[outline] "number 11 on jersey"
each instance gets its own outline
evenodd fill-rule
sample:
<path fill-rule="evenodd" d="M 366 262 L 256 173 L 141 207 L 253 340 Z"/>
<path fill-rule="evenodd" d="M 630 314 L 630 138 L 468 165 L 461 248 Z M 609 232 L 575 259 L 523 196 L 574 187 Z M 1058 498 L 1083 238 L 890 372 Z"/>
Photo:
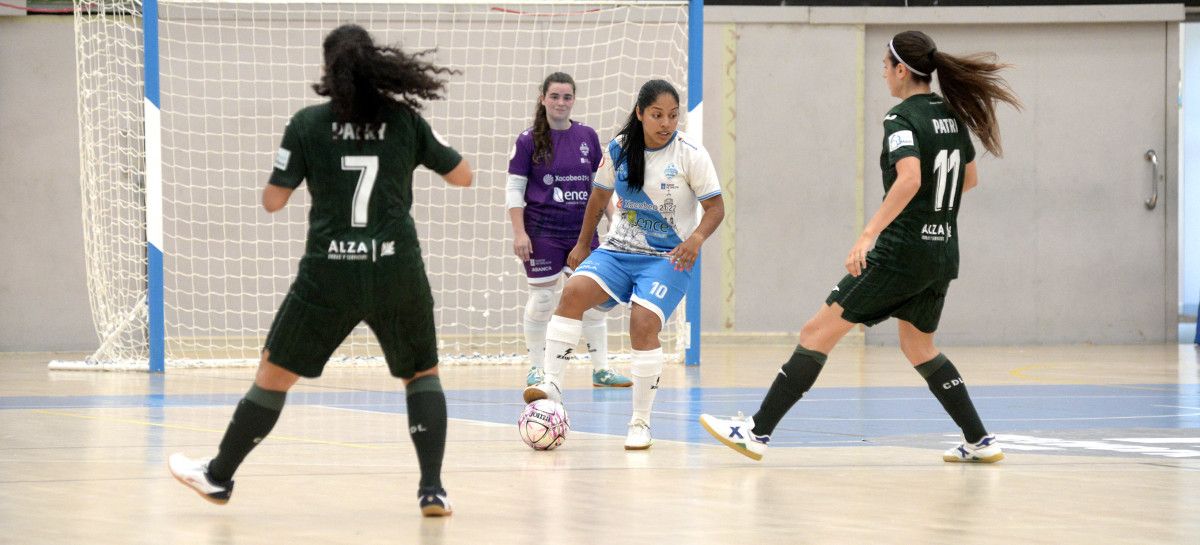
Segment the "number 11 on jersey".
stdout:
<path fill-rule="evenodd" d="M 944 204 L 946 209 L 953 209 L 958 185 L 960 165 L 960 151 L 956 149 L 951 153 L 944 149 L 939 151 L 935 159 L 933 169 L 937 179 L 937 185 L 934 197 L 934 211 L 942 210 Z M 950 185 L 948 196 L 946 193 L 947 177 L 949 173 Z"/>

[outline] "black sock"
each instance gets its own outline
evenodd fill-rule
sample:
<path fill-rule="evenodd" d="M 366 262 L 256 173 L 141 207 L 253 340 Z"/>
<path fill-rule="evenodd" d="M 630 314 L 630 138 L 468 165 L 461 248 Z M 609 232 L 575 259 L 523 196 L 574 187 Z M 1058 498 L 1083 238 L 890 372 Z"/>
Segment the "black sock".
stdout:
<path fill-rule="evenodd" d="M 756 435 L 770 435 L 783 417 L 798 400 L 812 387 L 822 368 L 827 356 L 818 352 L 812 351 L 798 345 L 788 362 L 781 367 L 759 409 L 753 418 L 755 427 L 750 431 Z"/>
<path fill-rule="evenodd" d="M 974 443 L 983 438 L 987 433 L 970 398 L 965 383 L 953 364 L 944 355 L 940 354 L 933 359 L 914 367 L 926 380 L 931 391 L 954 421 L 962 429 L 966 442 Z"/>
<path fill-rule="evenodd" d="M 447 428 L 447 413 L 445 397 L 438 376 L 426 376 L 410 382 L 406 387 L 409 433 L 416 449 L 421 473 L 420 488 L 442 488 L 440 474 L 444 454 Z"/>
<path fill-rule="evenodd" d="M 216 482 L 224 482 L 230 480 L 248 453 L 269 434 L 278 419 L 286 398 L 286 392 L 266 390 L 253 385 L 244 398 L 239 402 L 219 447 L 219 453 L 209 464 L 208 472 L 209 478 Z"/>

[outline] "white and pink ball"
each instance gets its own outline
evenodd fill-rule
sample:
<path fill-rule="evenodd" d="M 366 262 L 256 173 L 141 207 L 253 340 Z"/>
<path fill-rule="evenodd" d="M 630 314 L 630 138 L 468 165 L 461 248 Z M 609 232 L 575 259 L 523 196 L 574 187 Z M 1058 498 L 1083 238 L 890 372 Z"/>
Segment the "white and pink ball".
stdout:
<path fill-rule="evenodd" d="M 551 450 L 556 448 L 564 442 L 570 429 L 570 424 L 565 408 L 561 403 L 547 399 L 541 399 L 528 404 L 523 410 L 518 420 L 519 432 L 524 443 L 536 450 Z"/>

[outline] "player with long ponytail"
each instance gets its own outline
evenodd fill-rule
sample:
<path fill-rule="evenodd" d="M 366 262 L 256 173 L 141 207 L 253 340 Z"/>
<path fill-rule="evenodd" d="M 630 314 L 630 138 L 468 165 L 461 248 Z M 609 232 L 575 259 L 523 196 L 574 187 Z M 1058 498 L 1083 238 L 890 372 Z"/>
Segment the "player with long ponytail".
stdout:
<path fill-rule="evenodd" d="M 934 340 L 949 284 L 958 274 L 959 257 L 957 219 L 963 194 L 979 184 L 971 133 L 975 134 L 988 151 L 999 156 L 1002 150 L 995 108 L 998 101 L 1020 109 L 1020 102 L 999 73 L 1009 65 L 997 63 L 995 54 L 987 53 L 959 57 L 939 51 L 930 37 L 915 30 L 895 35 L 883 49 L 883 75 L 893 96 L 902 100 L 883 119 L 884 136 L 880 160 L 886 197 L 845 258 L 846 275 L 830 293 L 821 309 L 803 326 L 797 347 L 777 374 L 758 411 L 751 417 L 722 418 L 701 415 L 701 425 L 722 443 L 755 460 L 760 460 L 779 421 L 815 382 L 831 350 L 855 324 L 872 326 L 892 317 L 898 319 L 900 349 L 963 434 L 964 443 L 943 453 L 943 461 L 993 463 L 1005 457 L 994 436 L 987 432 L 968 393 L 965 382 L 952 362 L 935 347 Z M 930 86 L 935 73 L 944 94 L 932 93 Z"/>

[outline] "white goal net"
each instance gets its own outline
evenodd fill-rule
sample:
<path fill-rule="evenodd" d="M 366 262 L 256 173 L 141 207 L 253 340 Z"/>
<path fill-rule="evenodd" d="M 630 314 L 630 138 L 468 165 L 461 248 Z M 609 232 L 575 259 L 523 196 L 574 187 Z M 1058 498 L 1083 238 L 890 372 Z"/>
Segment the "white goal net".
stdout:
<path fill-rule="evenodd" d="M 603 142 L 611 138 L 632 108 L 639 86 L 649 78 L 667 78 L 686 96 L 688 56 L 687 2 L 452 2 L 352 1 L 320 2 L 168 0 L 157 2 L 158 37 L 148 44 L 143 31 L 141 1 L 77 1 L 76 22 L 83 204 L 89 290 L 100 347 L 82 368 L 147 368 L 149 338 L 148 287 L 158 281 L 147 273 L 147 218 L 161 202 L 165 354 L 166 366 L 253 364 L 302 253 L 308 208 L 307 190 L 298 191 L 284 211 L 269 216 L 258 205 L 285 123 L 297 109 L 323 100 L 310 89 L 320 76 L 322 38 L 337 25 L 353 22 L 366 27 L 379 43 L 398 44 L 408 51 L 437 49 L 431 60 L 463 72 L 450 78 L 446 101 L 430 102 L 422 113 L 476 168 L 476 186 L 466 190 L 450 187 L 426 170 L 416 172 L 414 213 L 434 294 L 441 352 L 444 362 L 518 362 L 526 359 L 521 324 L 528 289 L 522 268 L 511 252 L 511 231 L 504 205 L 505 170 L 514 138 L 531 124 L 539 84 L 553 71 L 569 72 L 578 84 L 574 118 L 595 127 Z M 144 50 L 157 47 L 161 101 L 161 138 L 145 138 Z M 370 331 L 360 325 L 335 356 L 342 362 L 377 362 L 380 352 Z M 678 356 L 684 350 L 682 304 L 663 332 L 664 350 Z M 614 310 L 610 322 L 611 353 L 627 352 L 625 312 Z M 161 194 L 147 180 L 147 169 L 161 165 Z"/>

